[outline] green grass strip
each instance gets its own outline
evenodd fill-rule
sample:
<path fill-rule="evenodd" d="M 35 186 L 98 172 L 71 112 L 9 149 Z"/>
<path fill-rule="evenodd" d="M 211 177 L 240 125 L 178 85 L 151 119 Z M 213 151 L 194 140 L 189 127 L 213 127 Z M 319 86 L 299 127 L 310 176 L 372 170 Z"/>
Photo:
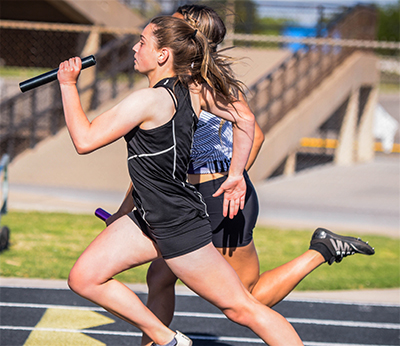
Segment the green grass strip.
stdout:
<path fill-rule="evenodd" d="M 10 248 L 0 253 L 0 276 L 5 277 L 35 278 L 52 279 L 66 279 L 72 266 L 83 251 L 90 243 L 104 228 L 104 223 L 92 215 L 81 215 L 61 213 L 19 212 L 13 211 L 2 217 L 1 225 L 7 225 L 10 229 Z M 340 263 L 335 263 L 330 266 L 324 263 L 299 284 L 297 290 L 329 290 L 387 288 L 400 287 L 400 240 L 381 236 L 363 235 L 363 240 L 368 240 L 375 249 L 377 254 L 370 256 L 356 255 L 345 259 Z M 307 250 L 313 230 L 301 231 L 256 227 L 254 237 L 260 261 L 261 271 L 266 271 L 283 264 L 300 255 Z M 129 283 L 144 283 L 147 269 L 146 265 L 118 275 L 119 280 Z M 350 231 L 345 233 L 352 235 Z"/>

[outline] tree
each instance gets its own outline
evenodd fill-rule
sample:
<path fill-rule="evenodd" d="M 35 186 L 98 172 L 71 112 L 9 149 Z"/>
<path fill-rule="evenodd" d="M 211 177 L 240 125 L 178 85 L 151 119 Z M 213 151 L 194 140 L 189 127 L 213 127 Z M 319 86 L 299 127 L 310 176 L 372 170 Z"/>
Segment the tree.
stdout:
<path fill-rule="evenodd" d="M 387 6 L 382 6 L 378 7 L 378 31 L 377 35 L 379 41 L 392 41 L 399 42 L 400 30 L 400 0 L 396 4 L 392 4 Z M 379 53 L 387 55 L 394 55 L 398 54 L 398 51 L 392 50 L 383 50 Z"/>

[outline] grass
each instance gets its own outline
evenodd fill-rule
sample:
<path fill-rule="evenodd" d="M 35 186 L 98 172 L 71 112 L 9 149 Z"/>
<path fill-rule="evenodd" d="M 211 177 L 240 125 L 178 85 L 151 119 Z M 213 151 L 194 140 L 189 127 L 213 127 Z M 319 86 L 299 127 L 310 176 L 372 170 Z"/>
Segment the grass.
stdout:
<path fill-rule="evenodd" d="M 103 228 L 104 224 L 93 215 L 78 215 L 59 213 L 19 212 L 11 212 L 1 218 L 1 224 L 10 227 L 10 248 L 0 254 L 0 276 L 5 277 L 37 278 L 52 279 L 66 279 L 71 268 L 82 252 Z M 335 263 L 331 266 L 324 264 L 312 273 L 298 286 L 298 290 L 325 290 L 379 288 L 389 288 L 400 287 L 400 240 L 378 236 L 368 236 L 363 237 L 369 240 L 376 250 L 376 254 L 371 257 L 358 255 L 347 258 L 340 264 Z M 310 231 L 296 231 L 257 227 L 255 231 L 255 240 L 260 260 L 262 271 L 269 270 L 290 260 L 299 255 L 309 247 Z M 147 269 L 147 265 L 126 272 L 116 276 L 122 281 L 132 283 L 144 283 Z"/>
<path fill-rule="evenodd" d="M 25 67 L 15 67 L 4 66 L 0 67 L 0 77 L 5 78 L 15 78 L 26 79 L 31 78 L 38 75 L 46 72 L 52 69 L 53 68 L 39 68 L 29 67 L 31 68 Z"/>

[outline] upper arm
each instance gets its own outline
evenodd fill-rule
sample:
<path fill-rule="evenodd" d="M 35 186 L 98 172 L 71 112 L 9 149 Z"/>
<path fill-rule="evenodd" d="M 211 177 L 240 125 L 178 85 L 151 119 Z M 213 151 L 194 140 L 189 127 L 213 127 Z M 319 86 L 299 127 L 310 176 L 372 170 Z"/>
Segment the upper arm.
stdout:
<path fill-rule="evenodd" d="M 254 114 L 251 111 L 247 104 L 244 100 L 237 100 L 233 102 L 229 102 L 225 99 L 218 96 L 214 96 L 212 90 L 207 84 L 203 84 L 201 92 L 201 109 L 207 111 L 219 117 L 232 122 L 235 123 L 243 121 L 254 122 L 255 120 Z"/>
<path fill-rule="evenodd" d="M 110 109 L 106 111 L 97 117 L 91 122 L 89 130 L 87 134 L 87 144 L 88 146 L 86 152 L 89 152 L 113 142 L 124 136 L 135 127 L 138 126 L 153 116 L 153 115 L 149 106 L 154 107 L 154 103 L 157 102 L 152 89 L 142 89 L 131 94 L 119 103 Z"/>

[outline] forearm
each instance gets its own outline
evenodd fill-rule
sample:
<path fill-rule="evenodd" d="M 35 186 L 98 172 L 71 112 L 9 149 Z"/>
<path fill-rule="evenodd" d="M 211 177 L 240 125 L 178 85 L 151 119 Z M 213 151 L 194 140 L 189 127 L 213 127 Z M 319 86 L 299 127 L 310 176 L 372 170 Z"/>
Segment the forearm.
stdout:
<path fill-rule="evenodd" d="M 125 215 L 126 215 L 134 209 L 134 203 L 132 193 L 133 189 L 133 185 L 131 182 L 130 184 L 123 201 L 120 206 L 117 212 L 112 215 L 106 220 L 106 224 L 109 225 L 115 221 L 116 220 Z"/>
<path fill-rule="evenodd" d="M 243 112 L 236 117 L 236 123 L 233 124 L 233 147 L 232 158 L 229 173 L 230 177 L 242 175 L 245 169 L 251 153 L 253 145 L 255 120 L 253 114 L 248 112 Z"/>
<path fill-rule="evenodd" d="M 258 124 L 255 121 L 255 132 L 253 144 L 248 161 L 246 165 L 246 170 L 248 171 L 252 166 L 254 162 L 257 157 L 265 138 L 264 134 Z"/>
<path fill-rule="evenodd" d="M 130 185 L 124 199 L 119 208 L 117 212 L 120 215 L 124 215 L 132 211 L 135 206 L 134 203 L 132 194 L 133 190 L 133 185 L 131 182 Z"/>
<path fill-rule="evenodd" d="M 78 153 L 84 153 L 84 141 L 85 135 L 90 125 L 90 123 L 85 114 L 82 108 L 79 95 L 77 88 L 75 84 L 60 84 L 64 113 L 66 124 L 75 147 Z"/>

